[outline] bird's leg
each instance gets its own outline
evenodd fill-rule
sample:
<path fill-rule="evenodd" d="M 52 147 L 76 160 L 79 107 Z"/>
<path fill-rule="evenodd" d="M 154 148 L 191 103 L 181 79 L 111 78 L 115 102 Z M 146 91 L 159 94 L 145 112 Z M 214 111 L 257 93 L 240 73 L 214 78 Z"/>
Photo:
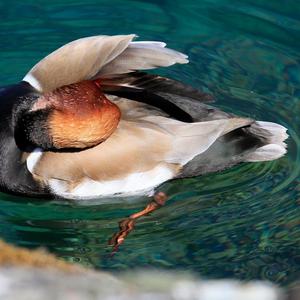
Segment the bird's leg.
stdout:
<path fill-rule="evenodd" d="M 120 221 L 119 224 L 119 230 L 109 241 L 109 245 L 113 245 L 113 254 L 118 251 L 119 246 L 123 243 L 125 239 L 132 230 L 134 229 L 136 220 L 142 217 L 147 215 L 152 212 L 158 209 L 164 205 L 167 199 L 167 195 L 163 192 L 159 192 L 154 195 L 153 199 L 143 210 L 138 212 L 131 215 L 127 218 Z"/>

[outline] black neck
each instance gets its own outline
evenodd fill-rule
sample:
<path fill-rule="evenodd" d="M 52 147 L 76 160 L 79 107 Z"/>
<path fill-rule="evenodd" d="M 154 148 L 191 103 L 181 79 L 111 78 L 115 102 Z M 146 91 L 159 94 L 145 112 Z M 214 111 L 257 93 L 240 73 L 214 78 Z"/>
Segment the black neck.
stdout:
<path fill-rule="evenodd" d="M 0 190 L 6 192 L 23 195 L 31 197 L 35 196 L 44 196 L 48 193 L 35 182 L 30 172 L 27 170 L 26 163 L 22 161 L 22 151 L 17 146 L 15 142 L 13 125 L 14 119 L 14 109 L 17 104 L 21 104 L 24 99 L 29 97 L 34 93 L 34 89 L 26 82 L 22 82 L 18 84 L 4 88 L 0 88 Z"/>

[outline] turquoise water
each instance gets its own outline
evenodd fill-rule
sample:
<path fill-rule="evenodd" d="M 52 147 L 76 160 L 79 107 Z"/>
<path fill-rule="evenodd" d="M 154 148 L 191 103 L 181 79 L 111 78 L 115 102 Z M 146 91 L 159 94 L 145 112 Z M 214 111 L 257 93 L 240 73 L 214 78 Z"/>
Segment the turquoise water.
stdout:
<path fill-rule="evenodd" d="M 65 259 L 107 270 L 125 270 L 139 267 L 190 270 L 206 278 L 266 279 L 285 285 L 300 277 L 300 160 L 299 147 L 300 119 L 300 1 L 239 0 L 163 1 L 65 1 L 58 1 L 22 1 L 0 1 L 0 8 L 0 84 L 5 85 L 19 81 L 35 62 L 64 43 L 85 36 L 104 34 L 136 33 L 144 40 L 159 40 L 167 42 L 169 46 L 187 53 L 191 59 L 188 66 L 177 66 L 157 72 L 210 91 L 218 99 L 217 106 L 242 115 L 280 123 L 289 128 L 288 155 L 275 162 L 243 164 L 221 173 L 167 183 L 163 188 L 171 196 L 165 207 L 138 222 L 136 227 L 114 256 L 110 258 L 111 248 L 107 244 L 108 239 L 117 231 L 119 221 L 132 213 L 142 209 L 148 200 L 144 198 L 109 199 L 104 203 L 98 200 L 81 203 L 56 201 L 50 202 L 19 198 L 0 194 L 0 236 L 9 242 L 30 248 L 43 247 Z"/>

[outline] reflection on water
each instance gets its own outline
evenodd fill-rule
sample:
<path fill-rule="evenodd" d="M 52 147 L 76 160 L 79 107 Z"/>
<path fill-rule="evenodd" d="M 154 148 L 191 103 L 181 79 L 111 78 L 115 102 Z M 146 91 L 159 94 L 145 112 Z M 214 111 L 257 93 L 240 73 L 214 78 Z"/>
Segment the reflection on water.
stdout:
<path fill-rule="evenodd" d="M 3 85 L 18 81 L 32 65 L 45 54 L 68 41 L 84 36 L 99 34 L 136 33 L 143 39 L 167 41 L 170 46 L 189 54 L 191 63 L 186 66 L 178 66 L 160 71 L 160 73 L 208 90 L 216 96 L 218 106 L 230 111 L 268 121 L 275 121 L 289 128 L 289 153 L 283 158 L 273 162 L 244 164 L 221 173 L 171 182 L 165 185 L 164 189 L 171 197 L 165 206 L 153 214 L 140 220 L 117 254 L 110 258 L 111 249 L 107 244 L 108 239 L 117 231 L 119 221 L 144 207 L 148 198 L 130 199 L 98 200 L 82 203 L 48 202 L 16 198 L 2 194 L 0 202 L 0 235 L 9 242 L 28 247 L 44 247 L 69 261 L 74 261 L 104 269 L 117 270 L 139 267 L 153 267 L 173 269 L 188 269 L 210 278 L 233 277 L 242 279 L 261 278 L 284 284 L 291 282 L 300 276 L 300 217 L 299 202 L 300 186 L 299 181 L 300 83 L 300 39 L 300 4 L 296 1 L 286 1 L 284 6 L 278 1 L 248 0 L 238 1 L 215 0 L 197 1 L 113 1 L 78 1 L 52 1 L 50 5 L 43 1 L 10 2 L 10 6 L 0 3 L 0 15 L 1 21 L 0 80 Z"/>

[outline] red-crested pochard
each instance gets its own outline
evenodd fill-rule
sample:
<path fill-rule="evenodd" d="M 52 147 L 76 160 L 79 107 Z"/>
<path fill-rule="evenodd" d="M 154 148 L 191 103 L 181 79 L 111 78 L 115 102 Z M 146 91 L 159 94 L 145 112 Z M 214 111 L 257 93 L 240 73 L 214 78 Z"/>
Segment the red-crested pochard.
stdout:
<path fill-rule="evenodd" d="M 277 159 L 286 153 L 286 128 L 275 123 L 257 121 L 227 113 L 206 104 L 213 101 L 211 96 L 174 80 L 142 72 L 140 71 L 156 68 L 189 63 L 186 55 L 167 48 L 165 43 L 148 41 L 140 42 L 133 41 L 135 35 L 119 35 L 117 36 L 98 36 L 83 38 L 65 45 L 43 59 L 33 67 L 20 83 L 0 89 L 1 136 L 0 155 L 0 170 L 1 190 L 9 193 L 40 197 L 48 196 L 75 199 L 91 198 L 112 195 L 148 194 L 161 184 L 172 179 L 196 176 L 210 172 L 215 172 L 243 162 L 265 161 Z"/>

